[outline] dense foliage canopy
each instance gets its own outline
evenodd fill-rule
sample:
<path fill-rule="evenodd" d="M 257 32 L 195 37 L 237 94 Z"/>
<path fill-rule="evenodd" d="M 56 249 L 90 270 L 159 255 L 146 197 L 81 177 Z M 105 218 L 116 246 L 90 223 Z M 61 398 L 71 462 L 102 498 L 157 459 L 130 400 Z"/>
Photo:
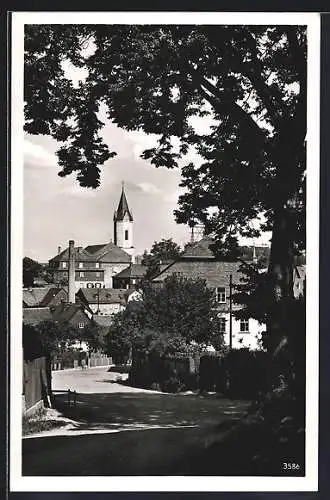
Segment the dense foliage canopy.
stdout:
<path fill-rule="evenodd" d="M 34 283 L 34 279 L 40 275 L 42 269 L 42 265 L 36 261 L 28 257 L 24 257 L 23 260 L 23 286 L 26 287 L 32 287 Z"/>
<path fill-rule="evenodd" d="M 69 324 L 47 320 L 33 326 L 23 324 L 23 345 L 25 354 L 27 358 L 36 357 L 36 355 L 50 355 L 53 357 L 64 352 L 72 347 L 78 341 L 86 342 L 90 350 L 97 350 L 105 347 L 103 331 L 96 323 L 92 323 L 83 329 L 77 328 Z"/>
<path fill-rule="evenodd" d="M 161 241 L 157 242 L 155 241 L 151 248 L 150 252 L 144 251 L 141 262 L 141 264 L 147 266 L 147 270 L 146 277 L 148 278 L 154 276 L 158 273 L 160 268 L 160 264 L 165 264 L 178 259 L 181 254 L 181 249 L 179 245 L 172 240 L 172 238 L 166 239 L 163 238 Z"/>
<path fill-rule="evenodd" d="M 100 106 L 105 107 L 109 120 L 128 131 L 140 130 L 156 136 L 157 144 L 142 153 L 142 157 L 157 167 L 180 167 L 187 153 L 197 152 L 200 159 L 182 166 L 182 185 L 186 192 L 179 197 L 176 221 L 192 225 L 201 222 L 217 235 L 214 251 L 218 255 L 236 253 L 238 236 L 257 237 L 261 230 L 251 223 L 262 213 L 265 219 L 260 228 L 272 231 L 272 244 L 269 265 L 270 295 L 274 305 L 268 319 L 268 332 L 276 338 L 289 337 L 286 319 L 293 292 L 292 271 L 295 253 L 305 246 L 305 183 L 307 42 L 306 27 L 289 25 L 264 26 L 230 25 L 27 25 L 25 36 L 25 130 L 31 134 L 49 134 L 62 144 L 57 153 L 61 177 L 77 171 L 77 179 L 82 186 L 97 187 L 100 181 L 100 166 L 116 154 L 103 141 L 101 134 L 103 124 L 99 117 Z M 86 72 L 87 77 L 74 86 L 63 67 L 65 60 Z M 210 127 L 206 127 L 204 118 L 209 119 Z"/>
<path fill-rule="evenodd" d="M 172 276 L 165 279 L 163 286 L 152 286 L 148 284 L 144 285 L 142 301 L 131 301 L 125 310 L 115 315 L 114 320 L 108 335 L 108 349 L 110 355 L 121 352 L 128 354 L 129 350 L 133 347 L 147 351 L 154 349 L 162 353 L 181 352 L 186 350 L 192 342 L 202 345 L 215 342 L 217 345 L 221 344 L 214 306 L 214 292 L 207 288 L 205 282 L 199 279 L 195 280 L 181 277 Z"/>

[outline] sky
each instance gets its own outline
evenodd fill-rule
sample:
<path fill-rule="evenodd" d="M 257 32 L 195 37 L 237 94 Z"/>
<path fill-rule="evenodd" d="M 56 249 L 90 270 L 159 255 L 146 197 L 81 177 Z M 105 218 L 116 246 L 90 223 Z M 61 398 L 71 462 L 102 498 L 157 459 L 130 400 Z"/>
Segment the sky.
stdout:
<path fill-rule="evenodd" d="M 112 148 L 118 152 L 116 157 L 107 161 L 101 168 L 101 186 L 96 189 L 81 188 L 74 174 L 63 178 L 56 175 L 60 169 L 57 165 L 55 152 L 59 145 L 52 139 L 44 136 L 25 136 L 24 167 L 24 255 L 42 262 L 46 262 L 57 253 L 58 245 L 65 249 L 69 239 L 74 239 L 77 246 L 85 246 L 91 244 L 108 243 L 113 237 L 113 215 L 119 203 L 122 182 L 124 182 L 127 199 L 134 216 L 134 244 L 137 255 L 150 248 L 154 242 L 164 238 L 171 238 L 182 246 L 190 239 L 189 227 L 175 223 L 173 211 L 176 207 L 179 194 L 180 171 L 157 168 L 146 161 L 139 158 L 140 153 L 152 142 L 144 133 L 129 133 L 112 124 L 108 124 L 104 135 L 108 138 Z"/>
<path fill-rule="evenodd" d="M 122 185 L 124 181 L 127 199 L 134 218 L 134 244 L 137 256 L 142 254 L 145 249 L 149 250 L 155 241 L 171 238 L 182 247 L 191 238 L 188 226 L 176 224 L 173 212 L 177 206 L 178 197 L 182 190 L 179 186 L 180 180 L 180 169 L 156 168 L 147 161 L 140 158 L 140 152 L 154 144 L 155 139 L 141 132 L 127 132 L 108 122 L 103 135 L 112 149 L 117 151 L 117 156 L 107 161 L 101 168 L 101 186 L 96 189 L 81 188 L 74 174 L 63 178 L 57 175 L 60 169 L 57 165 L 56 151 L 59 145 L 51 137 L 26 135 L 24 143 L 24 255 L 41 262 L 46 262 L 57 253 L 58 246 L 66 248 L 69 239 L 75 240 L 76 246 L 105 243 L 113 239 L 113 215 L 119 203 Z M 260 244 L 269 241 L 267 237 L 259 240 Z"/>
<path fill-rule="evenodd" d="M 190 230 L 186 225 L 176 224 L 173 212 L 177 207 L 178 197 L 184 191 L 179 187 L 180 179 L 180 169 L 155 168 L 149 161 L 140 158 L 141 151 L 157 145 L 157 137 L 139 131 L 129 132 L 119 128 L 106 117 L 106 110 L 100 106 L 99 118 L 106 124 L 101 133 L 103 139 L 111 151 L 117 151 L 117 156 L 107 161 L 101 168 L 101 186 L 96 189 L 81 188 L 74 174 L 63 178 L 57 175 L 60 170 L 55 153 L 59 146 L 51 137 L 25 135 L 24 146 L 24 255 L 40 262 L 46 262 L 57 254 L 58 245 L 65 249 L 72 238 L 78 246 L 106 243 L 113 239 L 113 215 L 118 205 L 123 181 L 129 206 L 133 213 L 134 223 L 133 236 L 136 255 L 141 255 L 144 250 L 149 250 L 155 241 L 171 238 L 182 247 L 190 240 Z M 75 86 L 86 77 L 84 70 L 79 69 L 64 61 L 62 67 Z M 194 118 L 193 126 L 198 132 L 206 133 L 212 123 L 212 117 Z M 182 162 L 182 166 L 192 161 L 197 164 L 201 159 L 191 150 Z M 255 243 L 267 243 L 270 235 L 264 235 Z M 93 46 L 88 46 L 86 52 L 93 51 Z M 252 243 L 247 239 L 240 243 Z"/>

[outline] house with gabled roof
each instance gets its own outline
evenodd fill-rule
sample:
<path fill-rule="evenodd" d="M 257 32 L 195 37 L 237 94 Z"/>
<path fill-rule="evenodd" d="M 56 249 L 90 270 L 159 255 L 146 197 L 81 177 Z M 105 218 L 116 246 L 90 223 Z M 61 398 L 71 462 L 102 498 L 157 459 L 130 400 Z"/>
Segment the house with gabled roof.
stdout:
<path fill-rule="evenodd" d="M 140 264 L 130 264 L 129 266 L 117 274 L 113 278 L 113 288 L 120 288 L 124 289 L 131 288 L 140 283 L 145 279 L 145 275 L 147 270 L 147 266 Z"/>
<path fill-rule="evenodd" d="M 49 309 L 51 312 L 53 321 L 60 323 L 67 324 L 74 327 L 82 329 L 89 325 L 92 321 L 92 311 L 87 307 L 79 303 L 63 303 Z"/>
<path fill-rule="evenodd" d="M 219 334 L 223 334 L 225 343 L 235 348 L 249 348 L 255 350 L 260 348 L 259 341 L 266 327 L 253 318 L 246 320 L 240 320 L 235 318 L 235 312 L 239 310 L 241 306 L 232 302 L 230 298 L 236 284 L 240 284 L 243 274 L 240 270 L 241 262 L 232 262 L 222 261 L 216 258 L 209 247 L 213 242 L 212 237 L 206 236 L 199 241 L 193 244 L 188 245 L 186 251 L 175 261 L 170 264 L 157 275 L 152 281 L 155 286 L 160 286 L 167 277 L 175 275 L 179 277 L 191 278 L 195 279 L 199 278 L 205 280 L 206 284 L 214 291 L 214 297 L 215 305 L 218 315 Z"/>
<path fill-rule="evenodd" d="M 110 316 L 119 312 L 125 309 L 127 300 L 125 294 L 126 290 L 122 289 L 107 288 L 95 290 L 95 289 L 82 288 L 77 292 L 76 296 L 79 301 L 89 307 L 95 316 Z"/>
<path fill-rule="evenodd" d="M 118 288 L 135 289 L 141 285 L 146 278 L 146 274 L 148 267 L 144 265 L 135 263 L 131 263 L 128 267 L 114 276 L 113 277 L 113 287 Z M 172 261 L 170 261 L 166 264 L 159 264 L 159 271 L 165 270 Z"/>
<path fill-rule="evenodd" d="M 44 288 L 29 288 L 23 289 L 23 308 L 40 307 L 49 307 L 57 305 L 63 302 L 67 302 L 68 298 L 68 294 L 66 289 L 62 287 L 49 286 Z"/>

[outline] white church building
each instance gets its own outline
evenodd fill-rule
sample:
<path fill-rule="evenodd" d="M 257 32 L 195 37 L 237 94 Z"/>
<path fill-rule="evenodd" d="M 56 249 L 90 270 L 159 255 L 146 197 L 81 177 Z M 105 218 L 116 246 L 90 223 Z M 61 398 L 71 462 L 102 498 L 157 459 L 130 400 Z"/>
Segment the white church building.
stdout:
<path fill-rule="evenodd" d="M 81 288 L 113 288 L 113 276 L 127 268 L 130 264 L 134 263 L 135 257 L 135 251 L 133 241 L 133 228 L 134 222 L 132 213 L 128 205 L 124 187 L 123 185 L 118 207 L 114 214 L 113 220 L 114 224 L 114 242 L 93 245 L 89 245 L 85 247 L 76 247 L 72 239 L 69 243 L 69 247 L 62 251 L 58 246 L 58 254 L 49 260 L 49 266 L 53 273 L 55 283 L 69 282 L 69 256 L 71 255 L 73 265 L 75 289 L 76 293 Z"/>

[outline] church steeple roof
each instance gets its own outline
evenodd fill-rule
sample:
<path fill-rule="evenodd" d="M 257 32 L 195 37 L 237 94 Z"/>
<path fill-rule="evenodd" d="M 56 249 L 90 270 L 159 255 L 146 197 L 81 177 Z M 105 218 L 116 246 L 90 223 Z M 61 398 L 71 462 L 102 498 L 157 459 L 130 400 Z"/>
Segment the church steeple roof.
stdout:
<path fill-rule="evenodd" d="M 131 212 L 128 206 L 128 204 L 125 193 L 124 186 L 124 182 L 122 185 L 122 190 L 120 199 L 119 204 L 117 210 L 114 215 L 114 220 L 117 221 L 122 221 L 127 213 L 128 216 L 130 221 L 133 221 L 133 217 Z"/>

